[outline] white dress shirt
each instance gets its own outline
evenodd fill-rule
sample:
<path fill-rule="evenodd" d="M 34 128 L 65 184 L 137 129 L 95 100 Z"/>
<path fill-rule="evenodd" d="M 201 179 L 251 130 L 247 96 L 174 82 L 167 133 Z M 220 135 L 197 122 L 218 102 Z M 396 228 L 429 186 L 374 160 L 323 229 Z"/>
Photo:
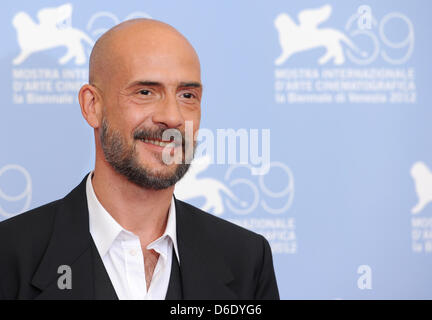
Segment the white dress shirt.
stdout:
<path fill-rule="evenodd" d="M 165 231 L 162 236 L 151 243 L 147 246 L 148 250 L 154 249 L 159 255 L 148 290 L 147 290 L 143 255 L 139 237 L 127 230 L 117 223 L 111 215 L 106 211 L 97 198 L 92 185 L 93 171 L 88 177 L 86 184 L 86 191 L 89 214 L 89 222 L 90 232 L 117 295 L 120 300 L 160 300 L 165 299 L 170 279 L 173 247 L 179 263 L 180 263 L 177 246 L 176 231 L 176 216 L 174 198 L 172 198 Z"/>

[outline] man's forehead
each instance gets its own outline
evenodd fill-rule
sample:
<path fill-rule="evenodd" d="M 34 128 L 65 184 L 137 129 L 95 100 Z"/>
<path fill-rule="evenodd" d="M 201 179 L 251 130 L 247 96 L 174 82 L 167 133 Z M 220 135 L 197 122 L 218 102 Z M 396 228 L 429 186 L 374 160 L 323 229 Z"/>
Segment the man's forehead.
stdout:
<path fill-rule="evenodd" d="M 136 52 L 131 55 L 123 55 L 116 71 L 118 77 L 122 78 L 123 85 L 130 85 L 130 83 L 143 84 L 151 84 L 151 82 L 158 83 L 167 86 L 179 86 L 185 83 L 200 83 L 201 79 L 200 66 L 198 62 L 188 57 L 183 57 L 175 52 L 168 55 L 160 55 L 149 52 L 142 53 Z"/>

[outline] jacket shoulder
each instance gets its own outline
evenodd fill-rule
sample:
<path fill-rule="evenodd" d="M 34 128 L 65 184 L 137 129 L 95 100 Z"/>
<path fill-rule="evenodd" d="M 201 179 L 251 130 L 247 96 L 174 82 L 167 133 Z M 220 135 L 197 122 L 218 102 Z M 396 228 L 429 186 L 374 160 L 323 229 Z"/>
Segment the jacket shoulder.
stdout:
<path fill-rule="evenodd" d="M 245 228 L 204 211 L 194 206 L 177 199 L 181 211 L 187 214 L 190 224 L 194 226 L 195 230 L 203 240 L 205 239 L 208 243 L 220 248 L 226 252 L 241 252 L 245 254 L 256 254 L 257 248 L 268 245 L 268 241 L 261 235 Z"/>
<path fill-rule="evenodd" d="M 57 200 L 7 219 L 1 222 L 0 223 L 0 256 L 11 258 L 13 257 L 17 258 L 20 254 L 24 254 L 30 252 L 35 255 L 44 251 L 44 249 L 47 245 L 51 235 L 56 211 L 60 200 Z"/>
<path fill-rule="evenodd" d="M 263 237 L 261 235 L 254 232 L 229 221 L 221 218 L 202 210 L 192 205 L 187 203 L 180 200 L 177 200 L 184 211 L 188 212 L 201 226 L 206 227 L 210 227 L 214 233 L 226 232 L 234 234 L 240 237 L 252 239 L 259 238 Z"/>
<path fill-rule="evenodd" d="M 7 219 L 0 222 L 0 235 L 5 236 L 11 236 L 17 233 L 22 234 L 22 230 L 28 231 L 30 228 L 35 231 L 51 226 L 52 224 L 55 213 L 60 200 L 57 200 L 41 206 L 17 215 L 13 217 Z"/>
<path fill-rule="evenodd" d="M 31 290 L 27 285 L 30 281 L 45 252 L 52 234 L 53 226 L 59 200 L 57 200 L 0 222 L 0 295 L 4 298 L 16 298 L 20 290 Z"/>

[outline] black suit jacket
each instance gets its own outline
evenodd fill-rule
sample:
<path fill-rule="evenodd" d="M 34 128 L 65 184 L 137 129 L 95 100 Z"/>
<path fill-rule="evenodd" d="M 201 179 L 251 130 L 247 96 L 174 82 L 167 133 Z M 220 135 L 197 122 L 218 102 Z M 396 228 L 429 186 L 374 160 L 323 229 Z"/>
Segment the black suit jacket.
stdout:
<path fill-rule="evenodd" d="M 86 178 L 64 198 L 6 220 L 0 223 L 0 299 L 116 299 L 117 297 L 89 231 L 89 219 L 86 195 Z M 197 208 L 176 199 L 177 236 L 180 266 L 174 256 L 167 299 L 279 299 L 270 247 L 264 237 L 202 211 Z M 70 266 L 72 273 L 72 289 L 59 289 L 57 282 L 59 275 L 58 268 L 62 265 Z"/>

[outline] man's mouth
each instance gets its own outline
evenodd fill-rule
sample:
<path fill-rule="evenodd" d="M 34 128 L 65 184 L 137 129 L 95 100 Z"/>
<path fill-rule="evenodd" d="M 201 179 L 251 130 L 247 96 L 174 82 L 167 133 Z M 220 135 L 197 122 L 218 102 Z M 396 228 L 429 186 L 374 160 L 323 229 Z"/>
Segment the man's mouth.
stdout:
<path fill-rule="evenodd" d="M 151 144 L 162 147 L 164 147 L 173 142 L 171 141 L 164 141 L 160 140 L 150 139 L 144 138 L 146 139 L 139 139 L 143 142 Z M 174 147 L 174 144 L 173 145 Z"/>
<path fill-rule="evenodd" d="M 169 141 L 170 140 L 165 140 L 153 139 L 144 138 L 140 139 L 137 139 L 145 143 L 153 145 L 159 147 L 163 148 L 169 146 L 167 147 L 174 148 L 181 147 L 181 143 L 177 143 L 173 140 Z"/>

